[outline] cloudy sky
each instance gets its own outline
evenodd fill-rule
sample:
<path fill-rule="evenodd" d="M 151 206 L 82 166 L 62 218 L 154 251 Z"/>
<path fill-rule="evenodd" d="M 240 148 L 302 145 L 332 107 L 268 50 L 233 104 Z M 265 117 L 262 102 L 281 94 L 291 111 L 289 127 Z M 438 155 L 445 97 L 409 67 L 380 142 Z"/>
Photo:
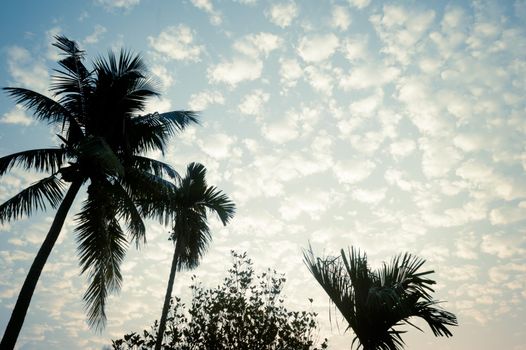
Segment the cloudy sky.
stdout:
<path fill-rule="evenodd" d="M 334 253 L 352 244 L 366 250 L 375 266 L 397 253 L 408 251 L 427 259 L 427 267 L 436 270 L 437 298 L 448 301 L 445 307 L 458 315 L 460 324 L 452 339 L 435 339 L 430 331 L 411 330 L 405 337 L 409 349 L 526 349 L 526 176 L 526 102 L 526 1 L 434 1 L 308 0 L 196 0 L 174 1 L 133 0 L 45 1 L 4 1 L 0 18 L 0 84 L 46 92 L 58 56 L 51 44 L 53 35 L 62 34 L 78 41 L 92 59 L 123 47 L 142 53 L 163 91 L 162 98 L 151 102 L 150 110 L 192 109 L 202 111 L 202 126 L 188 129 L 171 144 L 165 160 L 181 171 L 193 160 L 207 165 L 209 181 L 228 193 L 239 208 L 233 223 L 225 228 L 213 219 L 213 244 L 198 270 L 178 276 L 174 291 L 188 302 L 190 274 L 194 273 L 207 285 L 214 286 L 227 272 L 230 250 L 247 251 L 259 269 L 273 267 L 287 275 L 286 294 L 290 308 L 311 309 L 307 298 L 314 297 L 313 310 L 319 312 L 320 337 L 328 337 L 332 349 L 348 349 L 352 335 L 343 333 L 344 325 L 329 324 L 328 300 L 302 263 L 301 251 L 310 241 L 317 252 Z M 21 349 L 100 349 L 122 334 L 147 328 L 160 313 L 172 252 L 167 229 L 151 222 L 148 226 L 148 243 L 139 253 L 131 246 L 124 267 L 124 284 L 120 294 L 110 299 L 107 328 L 101 335 L 87 329 L 81 298 L 87 282 L 79 273 L 75 245 L 73 214 L 81 204 L 77 201 L 40 280 L 18 343 Z M 25 274 L 49 227 L 53 210 L 0 227 L 0 333 L 6 324 Z M 0 99 L 0 155 L 59 143 L 55 133 L 2 95 Z M 0 201 L 5 200 L 40 176 L 16 169 L 0 179 Z"/>

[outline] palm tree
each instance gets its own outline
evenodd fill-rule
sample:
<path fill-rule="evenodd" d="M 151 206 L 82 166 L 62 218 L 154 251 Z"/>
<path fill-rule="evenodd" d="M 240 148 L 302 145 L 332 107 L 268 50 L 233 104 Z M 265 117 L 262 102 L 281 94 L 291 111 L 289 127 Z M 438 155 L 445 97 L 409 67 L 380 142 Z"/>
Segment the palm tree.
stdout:
<path fill-rule="evenodd" d="M 50 229 L 32 264 L 22 287 L 0 345 L 1 349 L 12 349 L 16 342 L 41 272 L 61 230 L 69 209 L 82 186 L 87 186 L 87 196 L 76 218 L 76 230 L 81 273 L 87 273 L 90 283 L 84 295 L 89 325 L 101 329 L 106 325 L 105 305 L 108 294 L 119 290 L 122 280 L 119 267 L 124 257 L 128 242 L 125 231 L 137 245 L 145 241 L 144 212 L 141 203 L 156 199 L 166 189 L 167 178 L 177 178 L 177 174 L 168 164 L 143 156 L 144 152 L 157 150 L 163 152 L 170 137 L 198 119 L 194 112 L 184 111 L 138 115 L 143 111 L 147 100 L 158 95 L 151 83 L 151 79 L 140 56 L 124 51 L 117 57 L 112 53 L 105 59 L 96 59 L 90 71 L 84 64 L 84 55 L 75 42 L 63 36 L 56 36 L 54 44 L 64 56 L 59 62 L 50 90 L 54 95 L 53 99 L 28 89 L 12 87 L 4 88 L 8 95 L 31 111 L 38 120 L 46 122 L 59 130 L 58 137 L 61 143 L 59 147 L 28 150 L 0 158 L 0 177 L 15 166 L 47 173 L 46 177 L 31 185 L 0 205 L 0 223 L 11 221 L 49 207 L 58 208 Z"/>
<path fill-rule="evenodd" d="M 210 230 L 207 221 L 207 214 L 211 212 L 216 214 L 225 226 L 235 213 L 235 205 L 228 197 L 214 186 L 208 186 L 205 179 L 206 169 L 202 164 L 192 163 L 187 166 L 187 171 L 185 177 L 179 180 L 174 190 L 169 206 L 157 212 L 166 218 L 166 214 L 173 219 L 173 230 L 170 238 L 174 244 L 174 251 L 165 299 L 161 316 L 155 348 L 157 350 L 161 349 L 176 271 L 195 268 L 204 254 L 211 240 Z M 162 209 L 163 204 L 155 206 L 154 210 Z"/>
<path fill-rule="evenodd" d="M 384 263 L 381 268 L 372 271 L 368 265 L 366 254 L 352 248 L 346 252 L 342 249 L 339 257 L 315 257 L 311 247 L 304 251 L 304 260 L 309 270 L 328 295 L 331 301 L 340 312 L 355 334 L 351 347 L 358 341 L 358 349 L 371 350 L 392 350 L 403 349 L 402 331 L 394 328 L 406 324 L 422 330 L 408 320 L 414 316 L 425 320 L 436 336 L 453 336 L 447 326 L 458 326 L 457 320 L 455 315 L 437 306 L 440 302 L 433 299 L 431 295 L 434 291 L 430 286 L 437 283 L 427 277 L 435 271 L 419 271 L 425 261 L 408 253 L 394 257 L 389 264 Z"/>

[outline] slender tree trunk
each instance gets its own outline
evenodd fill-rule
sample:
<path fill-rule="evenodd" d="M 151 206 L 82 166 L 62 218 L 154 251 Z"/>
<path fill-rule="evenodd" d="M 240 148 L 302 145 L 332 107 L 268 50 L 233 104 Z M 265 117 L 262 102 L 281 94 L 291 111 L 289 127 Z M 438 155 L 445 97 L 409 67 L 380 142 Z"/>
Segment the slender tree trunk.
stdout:
<path fill-rule="evenodd" d="M 160 321 L 158 331 L 155 347 L 155 350 L 160 350 L 162 345 L 163 336 L 165 331 L 166 325 L 166 321 L 168 313 L 173 286 L 176 273 L 177 263 L 178 259 L 178 255 L 177 242 L 175 247 L 171 267 L 169 279 L 163 307 Z"/>
<path fill-rule="evenodd" d="M 40 275 L 63 226 L 67 214 L 83 182 L 79 180 L 72 182 L 63 200 L 58 209 L 50 229 L 31 266 L 22 287 L 17 300 L 0 345 L 0 349 L 5 350 L 12 350 L 15 345 L 21 329 Z"/>

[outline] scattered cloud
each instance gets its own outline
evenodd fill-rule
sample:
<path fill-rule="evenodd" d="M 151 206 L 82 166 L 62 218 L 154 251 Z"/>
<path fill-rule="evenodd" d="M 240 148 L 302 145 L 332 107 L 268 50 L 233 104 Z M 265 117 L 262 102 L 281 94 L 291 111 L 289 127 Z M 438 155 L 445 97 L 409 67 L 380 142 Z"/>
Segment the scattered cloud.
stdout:
<path fill-rule="evenodd" d="M 206 110 L 209 105 L 213 104 L 217 104 L 221 105 L 225 103 L 224 96 L 218 91 L 204 91 L 194 94 L 192 94 L 190 98 L 189 105 L 190 110 L 201 111 Z"/>
<path fill-rule="evenodd" d="M 299 9 L 295 2 L 289 1 L 290 2 L 276 3 L 271 5 L 270 9 L 267 13 L 267 17 L 269 17 L 270 21 L 281 28 L 285 28 L 291 25 L 292 21 L 297 17 L 299 13 Z"/>
<path fill-rule="evenodd" d="M 104 26 L 97 24 L 94 29 L 94 31 L 83 40 L 83 44 L 85 45 L 90 44 L 95 44 L 99 41 L 101 36 L 105 33 L 107 32 L 107 30 Z"/>
<path fill-rule="evenodd" d="M 14 108 L 4 114 L 0 120 L 1 123 L 10 124 L 15 124 L 24 126 L 28 126 L 33 123 L 33 119 L 27 115 L 24 108 L 20 105 L 16 105 Z"/>
<path fill-rule="evenodd" d="M 241 82 L 254 80 L 260 78 L 262 72 L 263 66 L 262 62 L 258 60 L 254 60 L 243 58 L 235 58 L 230 61 L 224 61 L 208 68 L 208 77 L 211 83 L 225 83 L 233 87 L 234 87 Z"/>
<path fill-rule="evenodd" d="M 211 0 L 191 0 L 191 3 L 196 7 L 201 10 L 202 10 L 207 13 L 210 17 L 210 23 L 211 23 L 216 26 L 221 24 L 222 22 L 222 17 L 221 12 L 214 8 L 214 6 Z"/>
<path fill-rule="evenodd" d="M 261 56 L 268 56 L 269 53 L 277 49 L 283 45 L 283 39 L 280 37 L 274 34 L 263 32 L 260 33 L 247 35 L 234 43 L 234 48 L 239 52 L 255 59 Z"/>
<path fill-rule="evenodd" d="M 331 26 L 337 29 L 344 31 L 348 28 L 351 22 L 350 14 L 349 13 L 346 7 L 337 5 L 333 6 L 332 11 Z"/>
<path fill-rule="evenodd" d="M 136 6 L 140 3 L 140 0 L 97 0 L 97 3 L 104 6 L 107 10 L 118 9 L 129 10 Z"/>
<path fill-rule="evenodd" d="M 167 27 L 156 37 L 148 36 L 148 41 L 151 48 L 162 57 L 175 60 L 190 61 L 199 61 L 200 57 L 204 50 L 203 46 L 194 43 L 194 38 L 195 32 L 188 26 L 181 24 L 180 25 Z"/>
<path fill-rule="evenodd" d="M 257 89 L 248 94 L 244 96 L 242 102 L 238 107 L 240 111 L 244 114 L 257 116 L 261 114 L 264 106 L 268 101 L 271 95 L 259 89 Z"/>
<path fill-rule="evenodd" d="M 339 40 L 337 36 L 332 33 L 324 35 L 316 35 L 312 36 L 304 37 L 300 40 L 298 47 L 298 54 L 304 61 L 309 62 L 320 62 L 325 60 L 329 58 L 334 54 L 337 49 L 339 45 Z"/>

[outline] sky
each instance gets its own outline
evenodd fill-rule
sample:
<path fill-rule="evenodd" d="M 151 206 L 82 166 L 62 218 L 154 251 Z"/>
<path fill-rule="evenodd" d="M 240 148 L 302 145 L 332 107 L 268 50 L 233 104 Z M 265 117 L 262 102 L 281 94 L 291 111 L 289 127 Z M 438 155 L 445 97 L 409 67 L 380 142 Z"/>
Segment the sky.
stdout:
<path fill-rule="evenodd" d="M 526 349 L 526 100 L 526 1 L 472 1 L 275 0 L 193 0 L 175 1 L 129 0 L 43 1 L 3 1 L 0 17 L 0 86 L 26 87 L 46 94 L 59 56 L 51 44 L 58 33 L 77 41 L 87 54 L 87 62 L 123 47 L 143 55 L 163 95 L 150 103 L 147 111 L 201 110 L 201 125 L 189 128 L 174 139 L 163 159 L 182 173 L 192 160 L 206 165 L 208 182 L 224 190 L 237 204 L 236 218 L 226 227 L 211 218 L 213 241 L 199 268 L 177 276 L 173 293 L 190 302 L 190 278 L 194 273 L 206 286 L 215 287 L 227 273 L 231 250 L 248 253 L 259 272 L 269 267 L 286 274 L 285 295 L 289 309 L 318 311 L 320 338 L 328 337 L 331 349 L 349 349 L 353 335 L 345 331 L 344 321 L 329 323 L 329 301 L 302 262 L 302 250 L 310 243 L 318 254 L 335 254 L 352 244 L 366 251 L 374 267 L 398 253 L 409 252 L 427 260 L 425 267 L 435 270 L 436 298 L 445 301 L 444 307 L 458 316 L 460 326 L 453 330 L 454 338 L 435 338 L 427 327 L 424 333 L 410 328 L 404 337 L 408 349 Z M 83 198 L 79 196 L 42 274 L 18 342 L 18 349 L 100 349 L 123 334 L 148 328 L 160 315 L 173 249 L 168 239 L 169 228 L 148 221 L 147 244 L 138 251 L 131 245 L 122 268 L 124 280 L 121 292 L 108 300 L 108 327 L 100 334 L 88 328 L 81 298 L 87 284 L 78 267 L 73 220 Z M 52 209 L 0 227 L 0 330 L 2 334 L 25 275 L 51 223 L 54 213 Z M 42 124 L 4 95 L 0 95 L 0 155 L 60 144 L 55 131 Z M 16 169 L 0 178 L 0 198 L 2 202 L 43 175 Z"/>

